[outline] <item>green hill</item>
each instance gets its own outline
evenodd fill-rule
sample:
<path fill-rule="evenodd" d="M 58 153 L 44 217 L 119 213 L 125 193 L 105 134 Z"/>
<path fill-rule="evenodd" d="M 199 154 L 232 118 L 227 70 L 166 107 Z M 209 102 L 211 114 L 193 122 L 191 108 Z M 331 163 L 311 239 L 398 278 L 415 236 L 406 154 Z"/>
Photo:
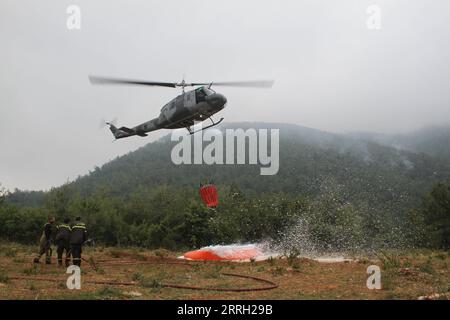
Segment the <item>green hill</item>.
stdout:
<path fill-rule="evenodd" d="M 260 176 L 260 165 L 174 165 L 169 157 L 175 142 L 171 142 L 168 136 L 97 168 L 88 175 L 73 181 L 72 186 L 82 194 L 89 194 L 100 188 L 107 190 L 114 195 L 125 197 L 140 188 L 148 188 L 166 185 L 181 187 L 196 188 L 200 182 L 210 179 L 219 185 L 235 185 L 251 194 L 267 193 L 308 194 L 317 194 L 324 185 L 331 181 L 343 187 L 348 195 L 349 200 L 362 197 L 377 202 L 397 200 L 403 197 L 418 199 L 434 182 L 448 179 L 450 175 L 449 162 L 430 155 L 399 150 L 395 148 L 342 135 L 328 133 L 295 125 L 279 124 L 241 123 L 228 125 L 221 128 L 280 128 L 280 162 L 278 174 L 273 176 Z"/>
<path fill-rule="evenodd" d="M 290 124 L 264 123 L 235 123 L 220 127 L 221 130 L 237 128 L 280 129 L 279 173 L 271 176 L 260 175 L 260 165 L 174 165 L 170 156 L 174 143 L 168 136 L 96 168 L 88 174 L 49 192 L 15 192 L 6 198 L 7 205 L 0 214 L 0 231 L 4 238 L 28 242 L 31 230 L 39 228 L 48 211 L 60 218 L 82 214 L 99 240 L 107 244 L 115 245 L 122 244 L 175 248 L 241 241 L 274 240 L 295 236 L 285 243 L 297 243 L 307 237 L 309 243 L 333 249 L 380 246 L 423 245 L 424 217 L 415 210 L 435 183 L 450 180 L 450 160 L 443 156 L 399 149 L 363 136 L 334 134 Z M 220 205 L 215 211 L 208 210 L 202 205 L 198 192 L 199 183 L 211 180 L 219 187 Z"/>

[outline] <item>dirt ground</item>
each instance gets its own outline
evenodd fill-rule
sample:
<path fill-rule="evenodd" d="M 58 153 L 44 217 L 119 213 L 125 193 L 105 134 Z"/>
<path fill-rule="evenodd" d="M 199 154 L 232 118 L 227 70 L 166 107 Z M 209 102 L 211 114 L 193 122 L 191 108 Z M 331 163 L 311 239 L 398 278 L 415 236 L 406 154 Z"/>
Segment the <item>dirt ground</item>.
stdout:
<path fill-rule="evenodd" d="M 437 299 L 450 299 L 450 281 L 449 266 L 450 252 L 436 251 L 381 252 L 371 258 L 359 256 L 357 260 L 348 262 L 328 263 L 318 262 L 310 259 L 294 257 L 275 258 L 264 261 L 236 262 L 195 262 L 176 259 L 182 253 L 163 250 L 151 251 L 133 248 L 86 248 L 83 257 L 91 263 L 82 262 L 81 290 L 69 290 L 66 286 L 67 275 L 66 268 L 57 267 L 55 253 L 51 265 L 41 263 L 36 265 L 32 263 L 37 248 L 3 242 L 0 246 L 0 299 L 417 299 L 422 296 Z M 266 283 L 252 279 L 226 275 L 228 273 L 257 277 L 273 282 L 277 287 L 269 290 L 237 292 L 198 290 L 168 287 L 165 285 L 175 285 L 222 289 L 245 289 L 270 287 L 271 283 Z M 368 265 L 378 265 L 381 269 L 382 290 L 369 290 L 365 284 L 369 275 L 366 272 Z"/>

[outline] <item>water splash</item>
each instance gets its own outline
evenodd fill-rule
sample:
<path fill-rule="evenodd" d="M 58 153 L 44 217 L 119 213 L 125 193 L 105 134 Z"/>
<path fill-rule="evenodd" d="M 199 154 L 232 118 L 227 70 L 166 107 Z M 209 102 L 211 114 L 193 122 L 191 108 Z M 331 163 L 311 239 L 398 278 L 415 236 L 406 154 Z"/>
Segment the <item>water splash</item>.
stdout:
<path fill-rule="evenodd" d="M 273 258 L 284 258 L 290 256 L 281 248 L 277 249 L 265 242 L 264 243 L 244 244 L 216 245 L 203 247 L 198 250 L 189 252 L 184 255 L 179 257 L 179 259 L 200 260 L 216 260 L 240 262 L 261 261 Z M 336 253 L 326 255 L 311 251 L 303 251 L 303 253 L 298 255 L 298 257 L 307 258 L 323 263 L 334 263 L 352 261 L 352 259 Z M 191 253 L 209 253 L 207 254 L 202 254 L 193 259 Z M 219 257 L 220 259 L 214 258 Z"/>

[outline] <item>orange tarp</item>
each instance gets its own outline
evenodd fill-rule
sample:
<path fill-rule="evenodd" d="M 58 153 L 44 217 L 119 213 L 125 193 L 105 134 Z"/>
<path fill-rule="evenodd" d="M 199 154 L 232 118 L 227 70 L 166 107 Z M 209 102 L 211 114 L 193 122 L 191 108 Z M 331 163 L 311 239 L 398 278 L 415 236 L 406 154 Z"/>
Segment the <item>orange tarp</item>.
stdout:
<path fill-rule="evenodd" d="M 202 249 L 188 252 L 184 254 L 184 258 L 194 260 L 207 260 L 211 261 L 226 260 L 248 260 L 253 258 L 257 256 L 261 252 L 257 248 L 253 247 L 248 248 L 241 248 L 232 250 L 228 252 L 224 252 L 219 254 L 211 250 L 206 250 Z"/>

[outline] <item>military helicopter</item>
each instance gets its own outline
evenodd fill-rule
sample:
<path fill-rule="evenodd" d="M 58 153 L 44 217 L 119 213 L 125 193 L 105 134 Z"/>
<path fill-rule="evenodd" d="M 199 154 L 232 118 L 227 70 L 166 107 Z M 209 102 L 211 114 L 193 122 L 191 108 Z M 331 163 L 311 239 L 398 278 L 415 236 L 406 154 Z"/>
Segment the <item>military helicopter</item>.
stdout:
<path fill-rule="evenodd" d="M 134 136 L 146 137 L 148 132 L 163 129 L 169 129 L 186 128 L 190 134 L 215 126 L 222 122 L 223 118 L 216 122 L 212 118 L 213 115 L 225 108 L 227 101 L 225 96 L 211 89 L 212 86 L 246 87 L 263 88 L 271 88 L 274 82 L 273 80 L 252 81 L 225 82 L 195 83 L 187 83 L 183 78 L 182 82 L 163 82 L 145 81 L 89 76 L 91 84 L 117 84 L 151 86 L 157 86 L 173 88 L 182 87 L 182 93 L 163 106 L 158 117 L 143 123 L 132 128 L 124 127 L 117 128 L 113 123 L 106 122 L 115 138 L 119 139 Z M 195 122 L 202 122 L 210 118 L 211 124 L 195 132 L 192 128 Z M 185 87 L 198 87 L 194 89 L 186 92 Z"/>

